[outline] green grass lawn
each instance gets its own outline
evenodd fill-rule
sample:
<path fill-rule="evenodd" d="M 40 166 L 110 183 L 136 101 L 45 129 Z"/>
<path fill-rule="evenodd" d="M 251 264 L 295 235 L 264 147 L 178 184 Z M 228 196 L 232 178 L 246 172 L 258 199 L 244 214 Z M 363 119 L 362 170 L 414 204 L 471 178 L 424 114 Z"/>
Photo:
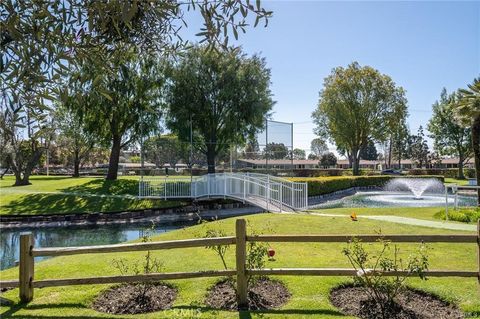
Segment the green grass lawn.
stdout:
<path fill-rule="evenodd" d="M 380 208 L 357 207 L 353 208 L 338 208 L 318 209 L 314 209 L 310 211 L 312 212 L 330 214 L 343 214 L 347 216 L 354 212 L 361 218 L 362 215 L 383 215 L 396 216 L 429 220 L 440 221 L 441 219 L 438 214 L 439 212 L 444 213 L 445 209 L 444 207 L 398 207 Z M 450 208 L 449 212 L 453 212 L 453 208 Z M 456 222 L 451 220 L 448 222 Z"/>
<path fill-rule="evenodd" d="M 445 183 L 450 183 L 448 184 L 453 183 L 459 185 L 464 186 L 468 185 L 469 181 L 467 179 L 461 180 L 453 178 L 445 178 Z"/>
<path fill-rule="evenodd" d="M 178 297 L 171 310 L 142 315 L 128 316 L 115 316 L 102 314 L 88 308 L 97 294 L 108 287 L 108 285 L 92 285 L 36 289 L 34 301 L 27 305 L 18 305 L 18 289 L 2 293 L 2 297 L 15 301 L 15 306 L 0 308 L 0 317 L 5 318 L 98 318 L 300 318 L 353 318 L 344 316 L 329 303 L 328 291 L 340 283 L 352 281 L 346 277 L 312 277 L 287 276 L 278 278 L 283 280 L 292 293 L 292 299 L 280 309 L 263 312 L 233 312 L 213 310 L 205 306 L 204 300 L 207 290 L 217 279 L 192 279 L 171 281 L 178 289 Z M 460 232 L 360 219 L 358 222 L 351 222 L 348 217 L 326 217 L 290 214 L 260 214 L 247 217 L 250 232 L 288 234 L 366 234 L 380 231 L 385 234 L 451 234 Z M 119 274 L 112 264 L 113 258 L 127 258 L 131 260 L 142 257 L 143 253 L 113 253 L 57 257 L 37 263 L 35 267 L 36 279 L 59 278 L 108 275 Z M 267 267 L 350 267 L 341 251 L 345 244 L 337 243 L 320 244 L 314 243 L 276 243 L 271 246 L 277 251 L 276 260 L 267 262 Z M 411 286 L 431 292 L 447 300 L 455 302 L 473 317 L 480 317 L 480 304 L 479 285 L 476 279 L 454 278 L 430 278 L 426 281 L 414 279 L 408 282 Z M 167 272 L 221 269 L 222 263 L 211 250 L 200 248 L 190 248 L 154 252 L 155 256 L 163 261 Z M 477 270 L 476 246 L 472 244 L 429 244 L 429 253 L 430 269 Z M 208 227 L 221 228 L 228 235 L 233 235 L 235 218 L 231 218 L 211 223 L 195 226 L 159 235 L 154 240 L 166 240 L 202 237 Z M 13 268 L 0 272 L 1 280 L 14 279 L 18 277 L 18 268 Z M 227 253 L 227 263 L 230 269 L 234 267 L 234 250 L 232 246 Z M 407 255 L 416 248 L 417 244 L 400 244 L 403 253 Z"/>
<path fill-rule="evenodd" d="M 76 213 L 102 212 L 117 211 L 132 209 L 139 209 L 169 207 L 174 207 L 186 204 L 180 201 L 170 201 L 146 199 L 140 199 L 125 197 L 116 197 L 110 195 L 130 195 L 134 196 L 138 194 L 138 177 L 121 177 L 115 181 L 108 181 L 100 177 L 84 177 L 76 178 L 61 176 L 31 176 L 32 185 L 13 187 L 14 176 L 6 176 L 0 183 L 0 215 L 26 215 L 49 214 Z"/>

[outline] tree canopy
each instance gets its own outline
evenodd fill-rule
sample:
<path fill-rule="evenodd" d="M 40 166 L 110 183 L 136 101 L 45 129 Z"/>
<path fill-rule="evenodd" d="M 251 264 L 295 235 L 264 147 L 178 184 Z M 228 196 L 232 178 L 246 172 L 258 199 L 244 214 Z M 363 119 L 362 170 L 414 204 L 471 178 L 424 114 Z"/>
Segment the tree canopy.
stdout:
<path fill-rule="evenodd" d="M 445 88 L 441 92 L 440 100 L 435 102 L 432 107 L 433 115 L 428 124 L 428 129 L 431 133 L 430 137 L 434 140 L 434 148 L 441 156 L 454 156 L 458 157 L 458 179 L 464 179 L 463 164 L 472 155 L 471 131 L 471 127 L 462 127 L 455 119 L 455 113 L 454 109 L 459 102 L 459 94 L 455 92 L 448 94 Z"/>
<path fill-rule="evenodd" d="M 316 126 L 316 134 L 323 138 L 330 138 L 340 149 L 344 149 L 352 162 L 354 175 L 359 175 L 360 150 L 367 144 L 370 139 L 374 141 L 383 141 L 387 139 L 388 135 L 399 119 L 406 116 L 406 100 L 403 88 L 396 86 L 390 77 L 369 66 L 361 66 L 355 62 L 346 67 L 338 67 L 333 69 L 331 74 L 325 78 L 323 88 L 320 92 L 320 96 L 317 110 L 312 115 Z"/>
<path fill-rule="evenodd" d="M 190 44 L 179 36 L 180 30 L 188 25 L 185 12 L 190 11 L 198 14 L 204 23 L 197 33 L 198 39 L 211 47 L 228 48 L 229 36 L 237 39 L 240 32 L 245 32 L 249 25 L 257 26 L 262 21 L 266 26 L 272 13 L 261 6 L 260 0 L 253 3 L 248 0 L 197 0 L 181 2 L 167 0 L 153 1 L 124 0 L 102 1 L 62 0 L 39 1 L 21 0 L 0 0 L 0 87 L 1 93 L 0 110 L 9 127 L 14 127 L 6 133 L 29 136 L 31 148 L 24 156 L 29 165 L 14 165 L 20 169 L 16 184 L 28 184 L 29 168 L 36 166 L 45 148 L 37 137 L 49 133 L 44 119 L 51 116 L 51 106 L 65 96 L 61 89 L 76 67 L 88 66 L 97 70 L 94 78 L 79 78 L 94 91 L 108 99 L 112 98 L 103 85 L 93 85 L 106 75 L 117 72 L 119 63 L 104 63 L 108 61 L 119 61 L 120 57 L 130 55 L 132 51 L 144 57 L 148 55 L 175 56 Z M 9 143 L 7 148 L 13 156 L 15 137 L 11 136 L 3 140 Z M 29 118 L 31 133 L 26 132 L 25 118 Z M 112 171 L 108 178 L 115 177 Z"/>
<path fill-rule="evenodd" d="M 270 83 L 270 71 L 266 66 L 265 60 L 257 56 L 248 57 L 238 49 L 227 51 L 211 50 L 204 46 L 196 46 L 191 49 L 176 63 L 171 68 L 170 81 L 167 98 L 168 115 L 166 122 L 168 127 L 179 136 L 181 141 L 189 141 L 192 128 L 195 147 L 206 155 L 209 173 L 215 173 L 215 161 L 218 154 L 234 145 L 244 145 L 247 140 L 252 138 L 256 132 L 264 126 L 264 120 L 274 103 L 271 98 Z"/>
<path fill-rule="evenodd" d="M 476 175 L 477 185 L 480 185 L 480 78 L 476 78 L 470 86 L 469 84 L 467 89 L 461 89 L 459 92 L 461 97 L 459 103 L 454 107 L 456 114 L 456 116 L 460 123 L 466 127 L 471 126 L 471 139 L 474 156 Z M 478 200 L 478 204 L 480 207 L 480 188 L 477 194 Z"/>
<path fill-rule="evenodd" d="M 80 102 L 70 111 L 75 112 L 83 119 L 86 130 L 97 137 L 98 141 L 111 147 L 107 179 L 113 180 L 117 178 L 120 150 L 129 144 L 158 129 L 161 112 L 161 103 L 164 78 L 161 68 L 162 62 L 148 57 L 140 57 L 136 52 L 132 52 L 128 55 L 119 54 L 114 60 L 112 55 L 98 55 L 97 59 L 103 59 L 104 64 L 110 64 L 114 72 L 102 72 L 94 65 L 85 65 L 70 80 L 74 82 L 80 79 L 83 84 L 82 90 L 73 92 L 67 87 L 65 91 L 63 99 L 74 98 Z"/>

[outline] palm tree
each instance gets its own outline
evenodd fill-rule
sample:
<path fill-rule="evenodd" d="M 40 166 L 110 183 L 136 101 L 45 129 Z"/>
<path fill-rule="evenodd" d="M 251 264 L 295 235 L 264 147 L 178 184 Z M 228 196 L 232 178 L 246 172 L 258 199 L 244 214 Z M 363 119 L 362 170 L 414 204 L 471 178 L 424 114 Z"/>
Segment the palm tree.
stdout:
<path fill-rule="evenodd" d="M 459 103 L 456 107 L 456 112 L 459 119 L 465 126 L 471 126 L 472 145 L 474 154 L 475 165 L 477 185 L 480 186 L 480 78 L 476 78 L 472 84 L 468 85 L 468 89 L 460 89 L 461 98 Z M 477 203 L 480 208 L 480 189 L 478 189 L 478 196 Z"/>

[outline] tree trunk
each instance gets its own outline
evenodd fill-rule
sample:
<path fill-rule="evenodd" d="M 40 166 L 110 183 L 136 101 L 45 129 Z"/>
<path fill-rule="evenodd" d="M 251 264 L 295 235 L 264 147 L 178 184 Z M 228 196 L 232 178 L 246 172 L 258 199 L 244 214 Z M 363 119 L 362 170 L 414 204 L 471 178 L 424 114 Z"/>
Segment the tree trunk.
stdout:
<path fill-rule="evenodd" d="M 465 180 L 464 171 L 464 158 L 463 154 L 459 154 L 458 171 L 457 179 L 463 180 L 464 178 Z"/>
<path fill-rule="evenodd" d="M 477 115 L 474 120 L 472 127 L 472 144 L 474 156 L 475 166 L 476 176 L 477 186 L 480 186 L 480 115 Z M 480 189 L 478 189 L 477 192 L 477 203 L 480 208 Z"/>
<path fill-rule="evenodd" d="M 210 144 L 208 145 L 207 146 L 207 160 L 208 170 L 208 174 L 215 173 L 215 156 L 216 158 L 215 149 L 215 145 Z"/>
<path fill-rule="evenodd" d="M 392 152 L 392 140 L 390 137 L 389 146 L 388 162 L 388 167 L 390 170 L 391 166 Z"/>
<path fill-rule="evenodd" d="M 360 170 L 359 166 L 360 158 L 357 150 L 353 150 L 355 151 L 352 151 L 352 172 L 353 176 L 359 176 L 360 174 Z"/>
<path fill-rule="evenodd" d="M 109 163 L 108 172 L 106 178 L 106 180 L 116 180 L 118 175 L 119 160 L 121 147 L 121 137 L 117 135 L 114 135 L 112 141 L 111 154 L 110 152 Z"/>
<path fill-rule="evenodd" d="M 18 171 L 19 172 L 15 172 L 15 182 L 13 186 L 21 186 L 30 185 L 29 178 L 24 175 L 22 179 L 22 173 Z"/>
<path fill-rule="evenodd" d="M 10 163 L 7 159 L 6 163 L 7 167 L 5 169 L 0 175 L 0 179 L 3 179 L 4 175 L 7 173 L 10 168 Z"/>
<path fill-rule="evenodd" d="M 80 176 L 79 174 L 80 160 L 79 155 L 79 151 L 77 150 L 75 150 L 74 155 L 74 171 L 72 177 L 76 177 L 75 178 Z"/>

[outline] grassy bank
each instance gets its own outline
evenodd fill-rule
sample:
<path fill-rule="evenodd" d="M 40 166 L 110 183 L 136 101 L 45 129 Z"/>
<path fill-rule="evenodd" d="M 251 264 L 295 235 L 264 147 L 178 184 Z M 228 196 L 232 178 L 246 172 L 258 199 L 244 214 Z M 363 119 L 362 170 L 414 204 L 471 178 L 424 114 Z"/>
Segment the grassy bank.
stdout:
<path fill-rule="evenodd" d="M 264 312 L 246 312 L 240 313 L 214 310 L 204 306 L 204 299 L 208 288 L 216 279 L 195 279 L 171 281 L 177 286 L 179 293 L 173 309 L 145 315 L 125 316 L 114 316 L 102 314 L 90 309 L 89 305 L 97 294 L 109 286 L 104 285 L 35 289 L 35 300 L 27 305 L 18 305 L 18 289 L 1 294 L 16 303 L 10 307 L 3 306 L 0 311 L 2 318 L 118 318 L 353 318 L 344 316 L 329 303 L 328 293 L 330 289 L 341 283 L 351 281 L 346 277 L 300 277 L 288 276 L 279 278 L 283 280 L 292 293 L 292 298 L 283 308 Z M 361 219 L 357 222 L 351 222 L 348 217 L 324 217 L 301 215 L 261 214 L 247 217 L 250 232 L 254 230 L 258 233 L 299 234 L 373 234 L 380 230 L 385 234 L 451 234 L 459 232 L 430 228 L 426 228 Z M 131 260 L 141 257 L 143 253 L 125 253 L 119 254 L 85 255 L 58 257 L 37 263 L 35 269 L 37 279 L 92 276 L 119 274 L 112 264 L 113 258 L 127 258 Z M 326 244 L 276 243 L 271 245 L 276 251 L 276 260 L 267 262 L 266 267 L 350 267 L 341 251 L 345 244 Z M 410 285 L 434 293 L 447 300 L 456 302 L 465 311 L 470 313 L 474 317 L 480 316 L 480 302 L 477 279 L 453 278 L 431 278 L 427 281 L 411 280 Z M 222 269 L 222 263 L 211 250 L 200 248 L 190 248 L 157 252 L 153 254 L 164 262 L 165 272 Z M 443 269 L 476 270 L 476 248 L 474 244 L 429 244 L 430 269 Z M 202 237 L 208 228 L 222 229 L 227 235 L 233 235 L 235 218 L 204 224 L 160 235 L 154 239 L 163 240 Z M 14 268 L 0 272 L 1 280 L 18 278 L 18 269 Z M 227 266 L 234 268 L 234 249 L 230 248 L 227 254 Z M 399 246 L 406 255 L 415 248 L 416 244 L 400 244 Z"/>
<path fill-rule="evenodd" d="M 170 201 L 146 199 L 139 200 L 133 197 L 138 194 L 138 177 L 121 177 L 115 181 L 108 181 L 100 177 L 86 177 L 74 178 L 62 176 L 31 176 L 31 185 L 17 187 L 13 187 L 14 180 L 13 176 L 6 176 L 0 183 L 0 215 L 27 215 L 50 214 L 106 212 L 139 209 L 173 207 L 186 204 L 180 201 Z"/>

